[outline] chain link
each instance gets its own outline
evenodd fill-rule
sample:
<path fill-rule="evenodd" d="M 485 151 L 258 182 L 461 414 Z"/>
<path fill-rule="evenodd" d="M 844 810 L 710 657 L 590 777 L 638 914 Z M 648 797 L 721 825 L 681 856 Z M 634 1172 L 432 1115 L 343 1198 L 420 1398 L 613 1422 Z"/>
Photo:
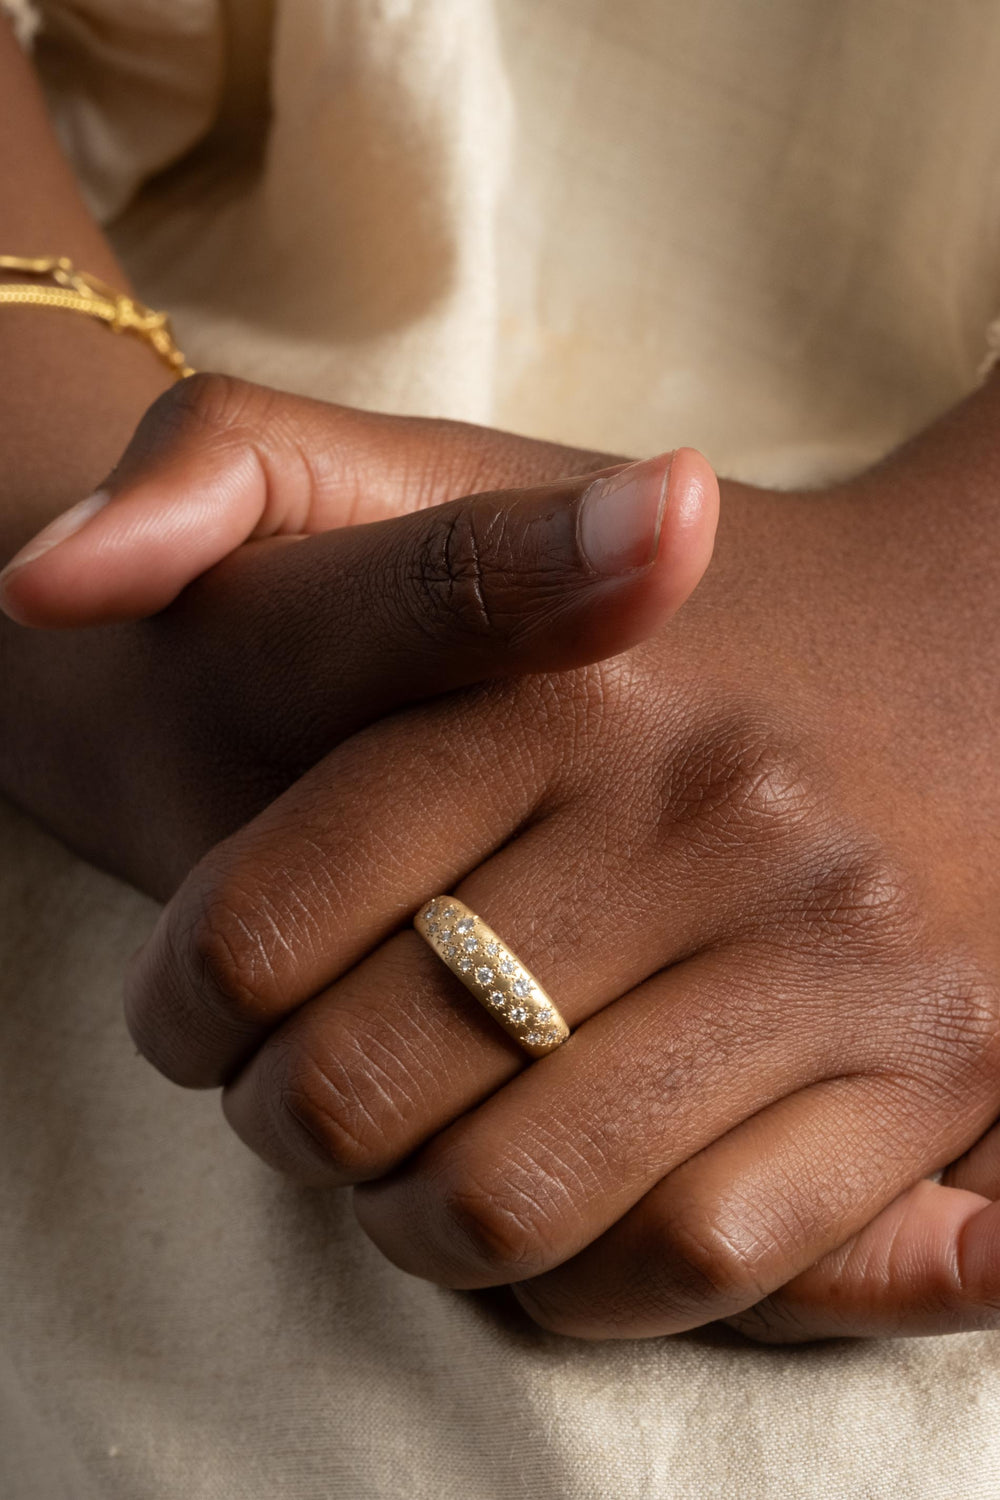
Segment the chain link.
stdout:
<path fill-rule="evenodd" d="M 139 301 L 93 276 L 77 270 L 67 257 L 20 257 L 0 254 L 0 271 L 12 271 L 26 275 L 49 277 L 57 284 L 49 288 L 15 283 L 0 283 L 0 304 L 48 307 L 77 312 L 102 321 L 115 333 L 130 333 L 146 341 L 179 380 L 195 373 L 176 344 L 167 314 L 152 310 Z"/>

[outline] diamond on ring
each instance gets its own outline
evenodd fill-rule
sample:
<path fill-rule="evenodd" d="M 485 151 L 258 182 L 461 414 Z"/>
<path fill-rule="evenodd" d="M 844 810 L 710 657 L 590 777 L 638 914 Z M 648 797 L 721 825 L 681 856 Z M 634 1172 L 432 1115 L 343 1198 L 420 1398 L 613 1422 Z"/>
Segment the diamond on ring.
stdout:
<path fill-rule="evenodd" d="M 522 1048 L 537 1058 L 561 1045 L 570 1034 L 568 1025 L 536 979 L 484 920 L 454 898 L 437 897 L 426 904 L 413 921 L 416 929 L 464 986 Z"/>

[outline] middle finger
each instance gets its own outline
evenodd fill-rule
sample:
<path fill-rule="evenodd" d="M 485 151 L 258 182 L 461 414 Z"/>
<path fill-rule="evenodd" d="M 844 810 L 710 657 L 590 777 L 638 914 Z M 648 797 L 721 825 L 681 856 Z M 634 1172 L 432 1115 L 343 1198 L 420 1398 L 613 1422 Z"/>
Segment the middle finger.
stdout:
<path fill-rule="evenodd" d="M 335 984 L 300 1007 L 277 1029 L 228 1088 L 223 1100 L 228 1120 L 244 1141 L 279 1170 L 314 1184 L 341 1185 L 382 1175 L 521 1071 L 526 1056 L 411 929 L 396 934 Z M 680 843 L 669 852 L 640 848 L 635 837 L 613 837 L 579 803 L 549 815 L 468 875 L 456 888 L 455 895 L 491 923 L 552 996 L 572 1028 L 716 932 L 726 919 L 725 902 L 715 901 L 708 918 L 690 901 L 692 858 Z M 595 901 L 594 868 L 601 870 L 602 887 Z M 579 859 L 581 845 L 591 852 L 585 864 Z"/>

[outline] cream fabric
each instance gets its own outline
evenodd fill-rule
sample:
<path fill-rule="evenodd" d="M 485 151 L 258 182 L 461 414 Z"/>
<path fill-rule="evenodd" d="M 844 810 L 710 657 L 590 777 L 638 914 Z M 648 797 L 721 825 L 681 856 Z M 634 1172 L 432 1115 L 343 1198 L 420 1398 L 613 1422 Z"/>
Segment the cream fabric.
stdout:
<path fill-rule="evenodd" d="M 265 0 L 237 0 L 223 13 L 209 0 L 45 0 L 37 57 L 65 141 L 105 216 L 131 203 L 113 230 L 145 293 L 173 307 L 193 359 L 338 400 L 470 418 L 635 453 L 691 440 L 728 471 L 783 482 L 840 472 L 883 451 L 971 386 L 999 300 L 1000 7 L 924 0 L 706 0 L 279 0 L 272 30 Z M 82 864 L 14 812 L 0 810 L 0 1288 L 0 1494 L 7 1500 L 398 1500 L 641 1500 L 972 1499 L 1000 1493 L 1000 1347 L 991 1335 L 761 1350 L 720 1331 L 640 1344 L 576 1345 L 533 1329 L 502 1296 L 453 1295 L 397 1274 L 354 1228 L 348 1196 L 304 1192 L 274 1177 L 229 1137 L 213 1097 L 177 1092 L 133 1056 L 118 1011 L 121 967 L 156 915 L 150 903 Z M 257 140 L 270 68 L 274 106 L 263 160 L 237 143 Z M 215 123 L 210 140 L 136 199 L 137 182 L 185 154 Z"/>
<path fill-rule="evenodd" d="M 121 242 L 147 285 L 180 310 L 195 357 L 368 405 L 455 415 L 623 452 L 653 452 L 680 440 L 700 445 L 724 471 L 791 484 L 851 469 L 883 452 L 974 382 L 989 322 L 1000 310 L 1000 109 L 1000 11 L 996 6 L 854 0 L 708 0 L 335 0 L 278 4 L 274 42 L 274 118 L 267 169 L 246 193 L 206 183 L 200 206 L 182 177 L 131 218 Z"/>
<path fill-rule="evenodd" d="M 18 40 L 22 46 L 29 48 L 33 42 L 39 23 L 39 17 L 33 4 L 28 0 L 0 0 L 0 15 L 6 15 L 10 21 Z"/>
<path fill-rule="evenodd" d="M 214 6 L 195 0 L 88 0 L 82 4 L 37 6 L 45 22 L 35 42 L 39 66 L 47 84 L 51 112 L 60 137 L 71 152 L 91 207 L 106 220 L 122 209 L 145 178 L 179 157 L 203 135 L 213 120 L 221 86 L 223 62 L 220 18 Z"/>

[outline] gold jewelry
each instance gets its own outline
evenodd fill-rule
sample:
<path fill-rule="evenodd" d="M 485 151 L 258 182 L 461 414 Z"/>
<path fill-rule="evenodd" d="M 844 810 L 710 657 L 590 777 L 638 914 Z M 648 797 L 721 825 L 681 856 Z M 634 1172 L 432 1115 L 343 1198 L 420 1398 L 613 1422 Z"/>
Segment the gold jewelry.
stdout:
<path fill-rule="evenodd" d="M 438 896 L 422 908 L 413 919 L 416 930 L 483 1007 L 531 1056 L 540 1057 L 560 1046 L 570 1034 L 569 1027 L 544 990 L 496 933 L 478 916 L 453 896 Z"/>
<path fill-rule="evenodd" d="M 56 283 L 55 287 L 32 286 L 19 283 L 0 283 L 0 305 L 19 305 L 49 307 L 77 312 L 104 321 L 114 333 L 128 332 L 146 340 L 179 380 L 195 373 L 174 340 L 167 314 L 154 311 L 135 299 L 88 274 L 77 270 L 67 257 L 44 257 L 30 258 L 0 255 L 0 270 L 13 271 L 32 276 L 48 276 Z"/>

